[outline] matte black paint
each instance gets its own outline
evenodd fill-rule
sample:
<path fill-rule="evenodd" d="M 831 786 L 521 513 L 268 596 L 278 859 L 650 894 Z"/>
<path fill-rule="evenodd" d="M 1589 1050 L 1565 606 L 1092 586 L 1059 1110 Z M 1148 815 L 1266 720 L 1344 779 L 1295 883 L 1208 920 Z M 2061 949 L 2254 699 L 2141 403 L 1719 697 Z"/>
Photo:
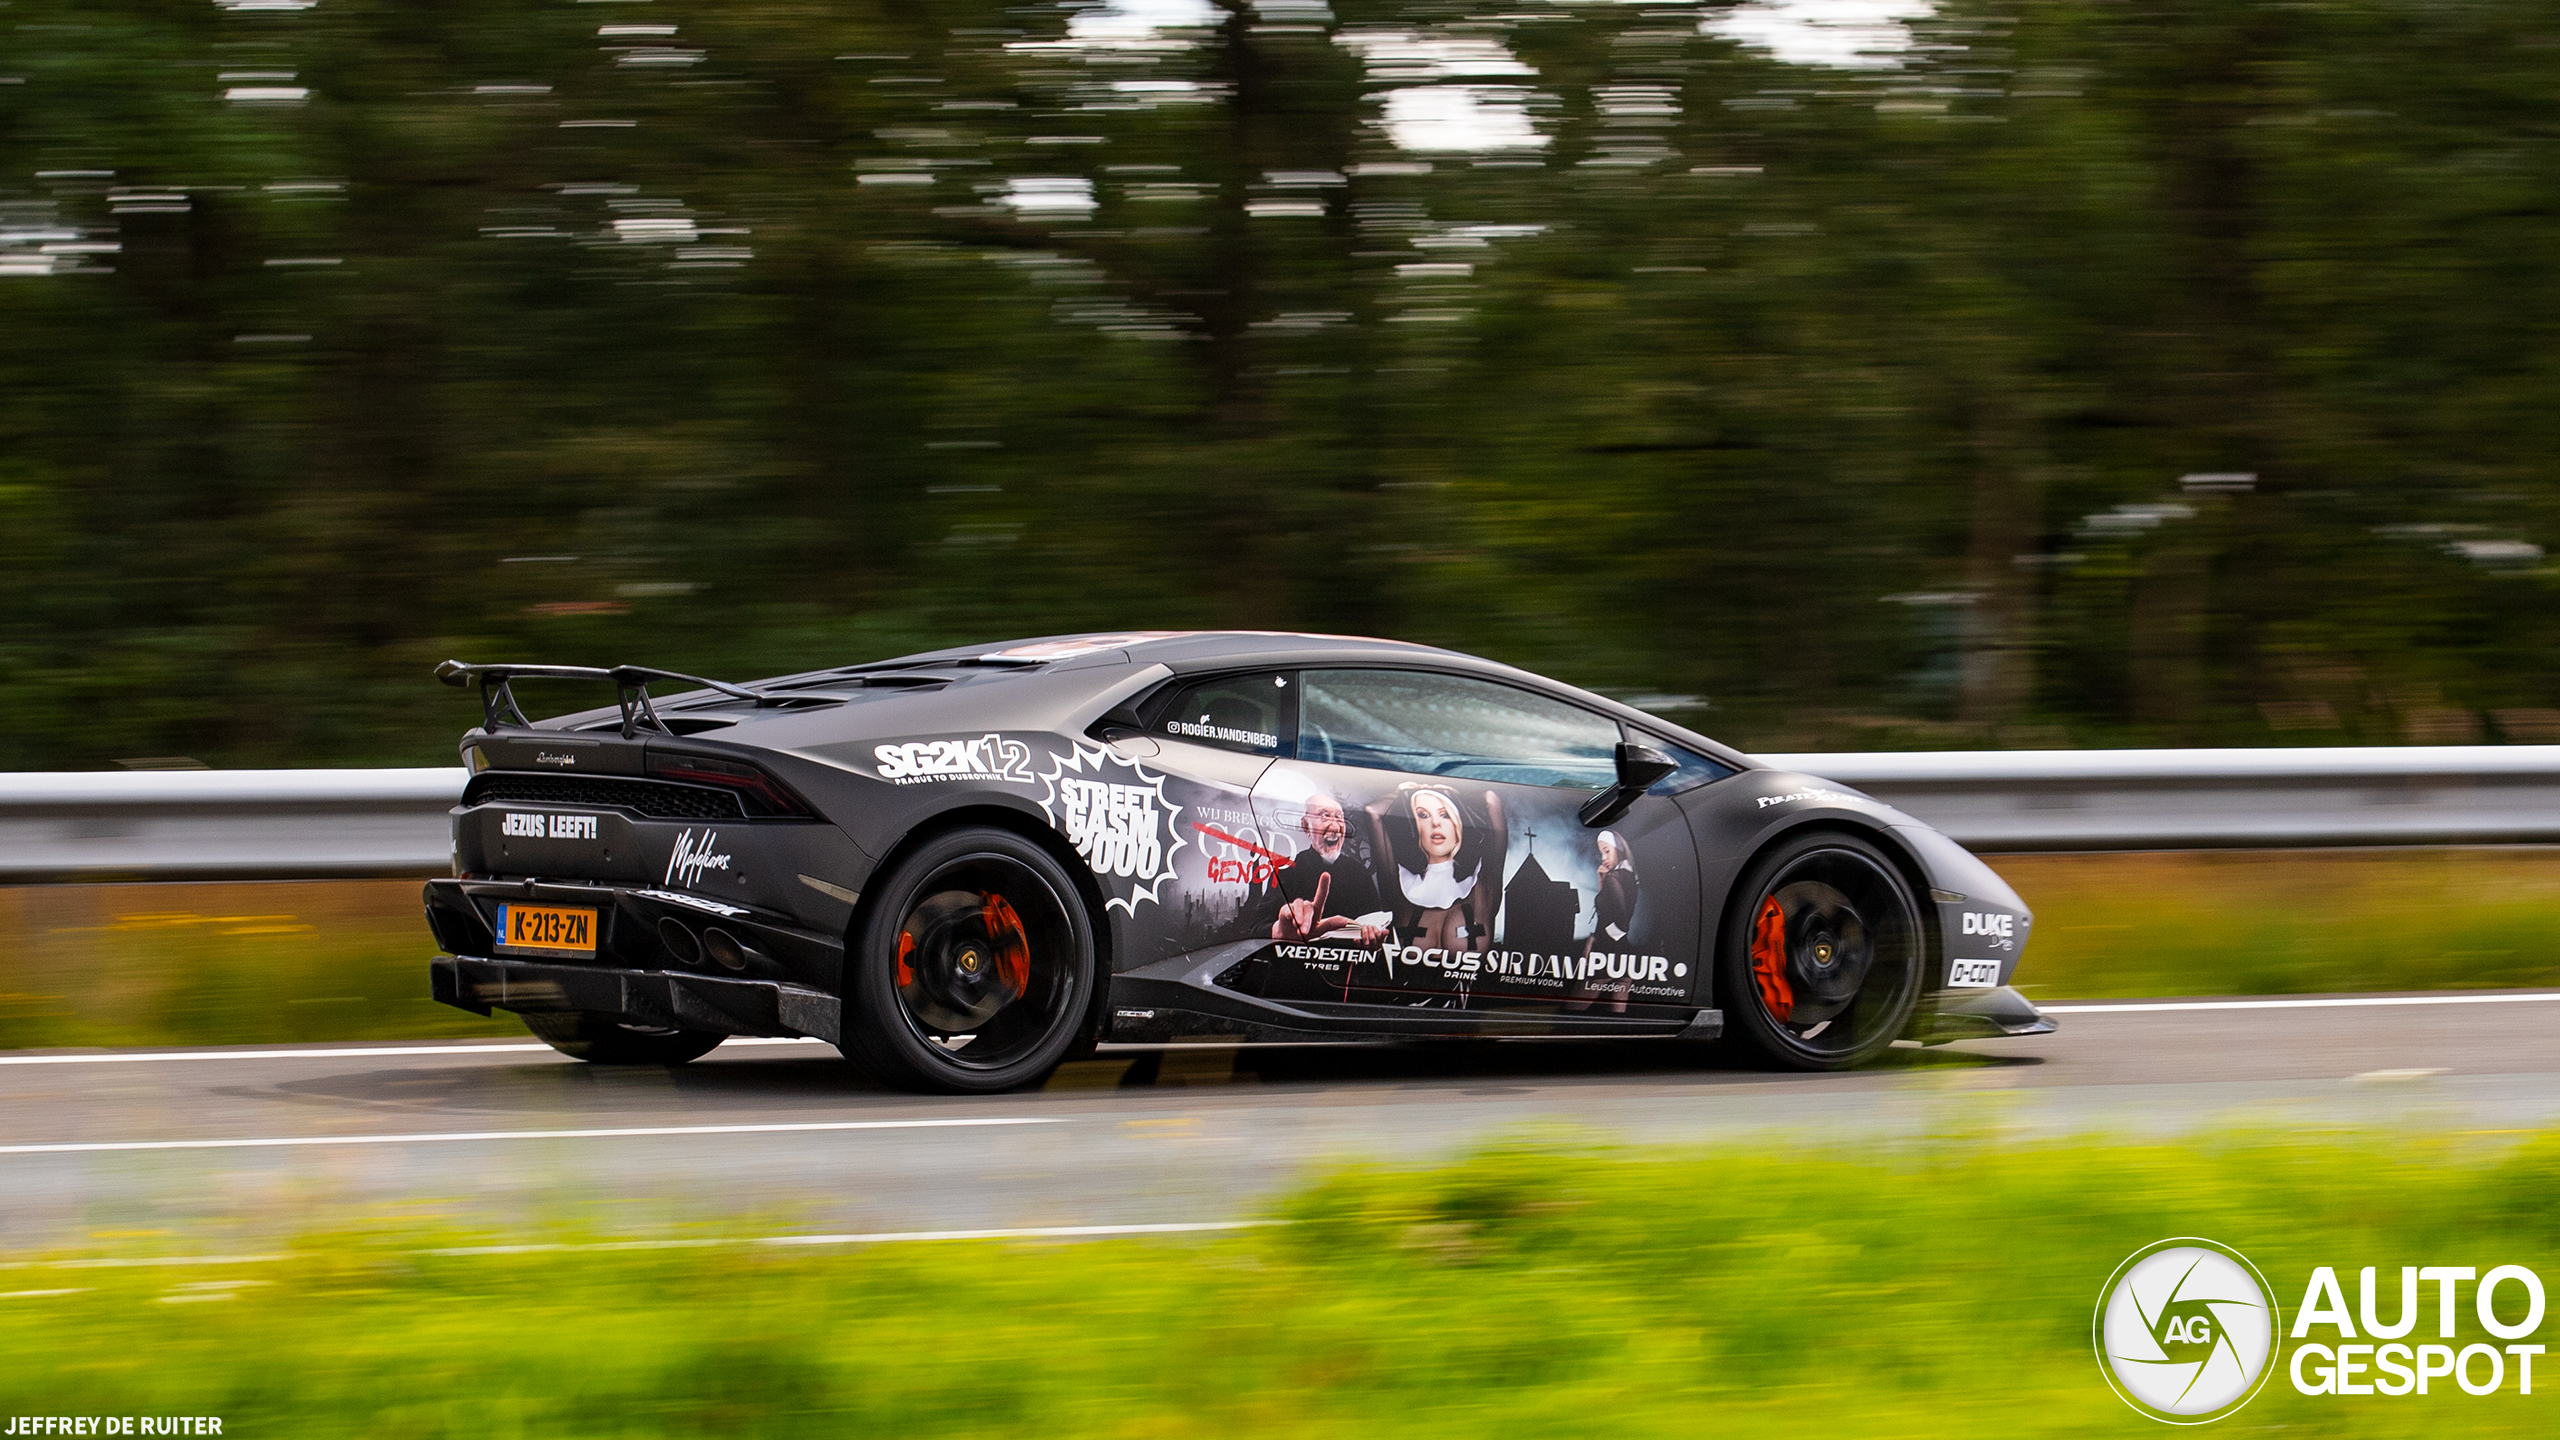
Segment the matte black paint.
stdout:
<path fill-rule="evenodd" d="M 635 1021 L 835 1038 L 844 946 L 871 876 L 917 834 L 946 822 L 1007 823 L 1064 851 L 1068 783 L 1155 786 L 1153 844 L 1173 855 L 1173 878 L 1147 898 L 1143 879 L 1076 862 L 1104 909 L 1113 976 L 1103 1008 L 1106 1040 L 1500 1034 L 1703 1034 L 1716 1024 L 1712 947 L 1736 877 L 1762 847 L 1803 826 L 1837 826 L 1863 835 L 1906 863 L 1914 890 L 1964 896 L 1933 904 L 1931 981 L 1912 1032 L 2020 1033 L 2052 1027 L 2011 991 L 1943 991 L 1951 958 L 1996 960 L 2008 986 L 2032 918 L 1988 867 L 1910 817 L 1847 787 L 1762 767 L 1745 754 L 1609 699 L 1469 655 L 1375 639 L 1233 632 L 1137 638 L 1031 665 L 987 656 L 1081 637 L 958 649 L 754 683 L 756 691 L 808 695 L 806 708 L 764 707 L 704 689 L 655 701 L 672 733 L 622 739 L 618 706 L 464 736 L 466 760 L 483 774 L 650 777 L 650 754 L 704 756 L 756 764 L 825 818 L 662 821 L 610 806 L 493 801 L 454 810 L 456 879 L 429 882 L 427 909 L 444 956 L 435 961 L 436 998 L 468 1008 L 561 1009 L 621 1005 Z M 1169 687 L 1224 672 L 1365 667 L 1467 675 L 1541 692 L 1625 725 L 1637 743 L 1686 747 L 1736 772 L 1676 795 L 1649 794 L 1611 825 L 1636 853 L 1653 949 L 1688 969 L 1685 994 L 1579 1007 L 1451 989 L 1311 999 L 1304 985 L 1253 995 L 1279 961 L 1267 936 L 1198 944 L 1201 845 L 1236 848 L 1179 820 L 1195 808 L 1234 816 L 1262 806 L 1254 787 L 1279 761 L 1137 734 L 1134 706 Z M 487 942 L 493 907 L 502 898 L 593 904 L 600 909 L 599 951 L 593 958 L 494 956 Z M 666 923 L 727 928 L 755 951 L 745 972 L 678 960 L 658 938 Z M 594 838 L 553 838 L 546 824 L 507 816 L 593 815 Z M 1962 932 L 1965 915 L 2007 915 L 2007 947 Z M 1591 840 L 1538 818 L 1538 855 Z M 1387 786 L 1428 777 L 1366 770 L 1368 782 Z"/>

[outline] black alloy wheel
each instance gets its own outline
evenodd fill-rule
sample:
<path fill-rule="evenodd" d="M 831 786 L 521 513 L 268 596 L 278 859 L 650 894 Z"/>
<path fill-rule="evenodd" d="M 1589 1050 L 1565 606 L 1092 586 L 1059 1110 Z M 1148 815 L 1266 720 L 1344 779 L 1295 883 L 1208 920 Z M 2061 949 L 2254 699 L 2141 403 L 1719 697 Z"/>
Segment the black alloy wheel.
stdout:
<path fill-rule="evenodd" d="M 629 1024 L 612 1015 L 586 1012 L 525 1012 L 520 1015 L 529 1030 L 553 1048 L 576 1059 L 599 1065 L 682 1065 L 705 1055 L 728 1038 L 725 1034 Z"/>
<path fill-rule="evenodd" d="M 1780 842 L 1755 861 L 1734 893 L 1745 901 L 1729 912 L 1718 946 L 1719 987 L 1728 1013 L 1727 1033 L 1759 1059 L 1784 1068 L 1821 1071 L 1846 1069 L 1867 1061 L 1890 1045 L 1911 1021 L 1928 955 L 1917 902 L 1899 867 L 1875 845 L 1845 833 L 1822 831 Z"/>
<path fill-rule="evenodd" d="M 1056 1066 L 1091 1026 L 1098 983 L 1094 926 L 1071 877 L 1058 860 L 1034 842 L 1009 830 L 970 827 L 929 840 L 881 883 L 849 963 L 843 1022 L 847 1056 L 880 1079 L 905 1089 L 990 1094 L 1035 1082 Z"/>

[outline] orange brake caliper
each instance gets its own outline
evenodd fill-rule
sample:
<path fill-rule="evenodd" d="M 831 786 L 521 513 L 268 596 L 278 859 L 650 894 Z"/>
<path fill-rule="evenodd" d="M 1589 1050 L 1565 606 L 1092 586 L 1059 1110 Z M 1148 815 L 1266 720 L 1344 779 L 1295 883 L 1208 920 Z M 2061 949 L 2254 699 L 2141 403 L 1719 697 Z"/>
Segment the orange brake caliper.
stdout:
<path fill-rule="evenodd" d="M 1792 988 L 1786 974 L 1786 941 L 1784 912 L 1774 897 L 1766 899 L 1755 920 L 1750 947 L 1754 979 L 1765 1007 L 1773 1018 L 1783 1024 L 1791 1014 L 1793 1000 Z"/>
<path fill-rule="evenodd" d="M 913 934 L 902 930 L 899 936 L 896 966 L 896 985 L 902 990 L 912 987 L 914 980 L 910 959 L 916 944 Z"/>
<path fill-rule="evenodd" d="M 982 920 L 996 948 L 995 961 L 998 975 L 1010 992 L 1017 996 L 1027 990 L 1029 961 L 1027 934 L 1015 908 L 1000 894 L 988 893 L 983 896 Z"/>

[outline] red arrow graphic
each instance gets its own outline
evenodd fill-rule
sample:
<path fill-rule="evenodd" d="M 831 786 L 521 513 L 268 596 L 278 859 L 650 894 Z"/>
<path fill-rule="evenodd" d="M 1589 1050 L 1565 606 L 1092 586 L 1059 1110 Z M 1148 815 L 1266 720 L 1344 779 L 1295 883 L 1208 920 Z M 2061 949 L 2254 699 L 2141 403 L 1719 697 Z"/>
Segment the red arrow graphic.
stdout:
<path fill-rule="evenodd" d="M 1237 846 L 1274 862 L 1275 868 L 1288 868 L 1294 865 L 1293 859 L 1224 832 L 1211 826 L 1194 822 L 1193 829 L 1211 837 Z"/>

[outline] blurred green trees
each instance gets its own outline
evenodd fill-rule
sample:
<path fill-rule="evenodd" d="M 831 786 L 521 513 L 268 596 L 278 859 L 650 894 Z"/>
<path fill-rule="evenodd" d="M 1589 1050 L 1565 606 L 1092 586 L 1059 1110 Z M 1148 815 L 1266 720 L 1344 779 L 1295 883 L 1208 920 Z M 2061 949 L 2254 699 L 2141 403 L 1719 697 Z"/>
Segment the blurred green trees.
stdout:
<path fill-rule="evenodd" d="M 1948 4 L 1860 64 L 1796 64 L 1728 37 L 1798 13 L 1717 5 L 1147 0 L 1088 5 L 321 0 L 14 0 L 0 89 L 0 766 L 73 767 L 176 754 L 221 764 L 439 762 L 470 712 L 425 676 L 441 657 L 647 662 L 742 677 L 944 644 L 1084 628 L 1234 626 L 1375 632 L 1469 648 L 1652 704 L 1707 732 L 1759 748 L 2560 740 L 2549 529 L 2560 267 L 2560 22 L 2514 0 Z"/>

